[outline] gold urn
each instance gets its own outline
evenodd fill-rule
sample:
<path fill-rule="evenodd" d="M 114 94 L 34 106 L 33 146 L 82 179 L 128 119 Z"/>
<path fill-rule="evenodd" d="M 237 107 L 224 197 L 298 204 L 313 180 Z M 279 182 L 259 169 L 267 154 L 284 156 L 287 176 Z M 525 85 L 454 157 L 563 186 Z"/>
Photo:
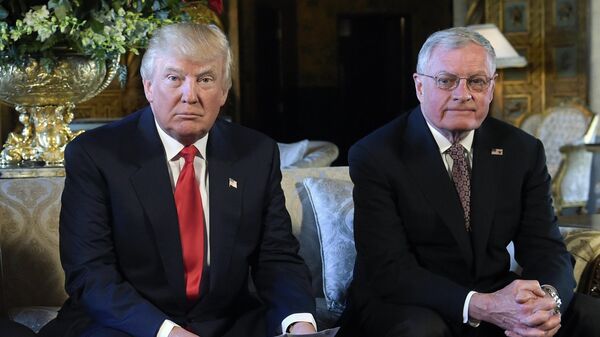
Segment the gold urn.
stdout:
<path fill-rule="evenodd" d="M 0 100 L 16 107 L 22 127 L 20 132 L 13 131 L 9 134 L 0 156 L 0 167 L 8 167 L 21 166 L 29 164 L 55 166 L 63 165 L 65 145 L 78 134 L 71 131 L 69 125 L 73 118 L 73 109 L 76 104 L 94 97 L 107 87 L 116 74 L 118 66 L 118 58 L 106 61 L 99 61 L 80 55 L 61 56 L 51 69 L 45 68 L 37 59 L 31 58 L 22 65 L 10 64 L 0 65 Z"/>

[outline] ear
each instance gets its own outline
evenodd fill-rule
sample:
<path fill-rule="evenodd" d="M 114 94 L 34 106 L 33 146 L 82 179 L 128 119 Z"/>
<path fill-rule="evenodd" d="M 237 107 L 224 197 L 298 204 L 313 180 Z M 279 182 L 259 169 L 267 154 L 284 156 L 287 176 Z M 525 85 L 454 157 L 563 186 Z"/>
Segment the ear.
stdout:
<path fill-rule="evenodd" d="M 229 89 L 222 89 L 222 94 L 220 102 L 220 107 L 222 107 L 225 103 L 227 99 L 228 95 Z"/>
<path fill-rule="evenodd" d="M 414 83 L 415 85 L 415 89 L 416 95 L 419 101 L 419 102 L 423 103 L 424 96 L 423 89 L 423 83 L 421 80 L 421 79 L 417 73 L 414 73 L 413 76 Z"/>
<path fill-rule="evenodd" d="M 149 80 L 143 80 L 142 79 L 145 96 L 148 102 L 151 103 L 153 102 L 152 89 L 152 82 Z"/>

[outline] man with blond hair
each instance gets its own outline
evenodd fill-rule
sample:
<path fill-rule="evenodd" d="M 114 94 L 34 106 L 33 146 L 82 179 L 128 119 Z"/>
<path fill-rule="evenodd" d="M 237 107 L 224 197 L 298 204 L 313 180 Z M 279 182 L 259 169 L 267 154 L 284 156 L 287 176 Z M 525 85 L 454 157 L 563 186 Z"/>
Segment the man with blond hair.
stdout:
<path fill-rule="evenodd" d="M 278 148 L 273 140 L 257 132 L 217 118 L 231 86 L 231 51 L 225 35 L 215 26 L 183 23 L 166 26 L 155 33 L 142 60 L 141 73 L 146 97 L 150 105 L 118 122 L 87 132 L 70 143 L 65 152 L 66 177 L 60 220 L 60 243 L 62 264 L 66 274 L 66 287 L 69 297 L 56 319 L 41 332 L 41 336 L 82 337 L 264 337 L 288 331 L 298 334 L 314 332 L 316 328 L 313 317 L 315 309 L 308 270 L 298 253 L 298 243 L 293 236 L 282 190 Z"/>

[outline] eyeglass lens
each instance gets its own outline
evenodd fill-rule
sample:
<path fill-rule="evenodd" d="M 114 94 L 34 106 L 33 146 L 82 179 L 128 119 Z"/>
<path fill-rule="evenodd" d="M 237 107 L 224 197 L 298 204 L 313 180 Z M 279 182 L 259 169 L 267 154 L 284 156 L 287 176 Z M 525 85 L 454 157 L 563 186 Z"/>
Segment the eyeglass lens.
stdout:
<path fill-rule="evenodd" d="M 462 78 L 456 75 L 449 73 L 442 73 L 433 77 L 435 80 L 438 88 L 446 90 L 453 90 L 458 86 L 461 79 L 465 79 L 468 88 L 472 91 L 479 92 L 483 91 L 488 88 L 491 81 L 491 79 L 483 75 L 474 75 L 467 78 Z"/>

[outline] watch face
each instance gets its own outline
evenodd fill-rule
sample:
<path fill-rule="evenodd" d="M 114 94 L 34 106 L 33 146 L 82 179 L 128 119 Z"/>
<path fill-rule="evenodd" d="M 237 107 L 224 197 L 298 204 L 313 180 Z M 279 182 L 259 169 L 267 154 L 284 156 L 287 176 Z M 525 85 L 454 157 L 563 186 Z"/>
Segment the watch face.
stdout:
<path fill-rule="evenodd" d="M 547 285 L 542 285 L 541 288 L 555 301 L 556 305 L 554 309 L 554 314 L 556 314 L 560 313 L 560 308 L 562 304 L 562 302 L 558 294 L 557 290 L 553 286 Z"/>
<path fill-rule="evenodd" d="M 469 318 L 468 323 L 471 327 L 477 328 L 481 323 L 481 321 L 479 320 L 470 319 Z"/>

